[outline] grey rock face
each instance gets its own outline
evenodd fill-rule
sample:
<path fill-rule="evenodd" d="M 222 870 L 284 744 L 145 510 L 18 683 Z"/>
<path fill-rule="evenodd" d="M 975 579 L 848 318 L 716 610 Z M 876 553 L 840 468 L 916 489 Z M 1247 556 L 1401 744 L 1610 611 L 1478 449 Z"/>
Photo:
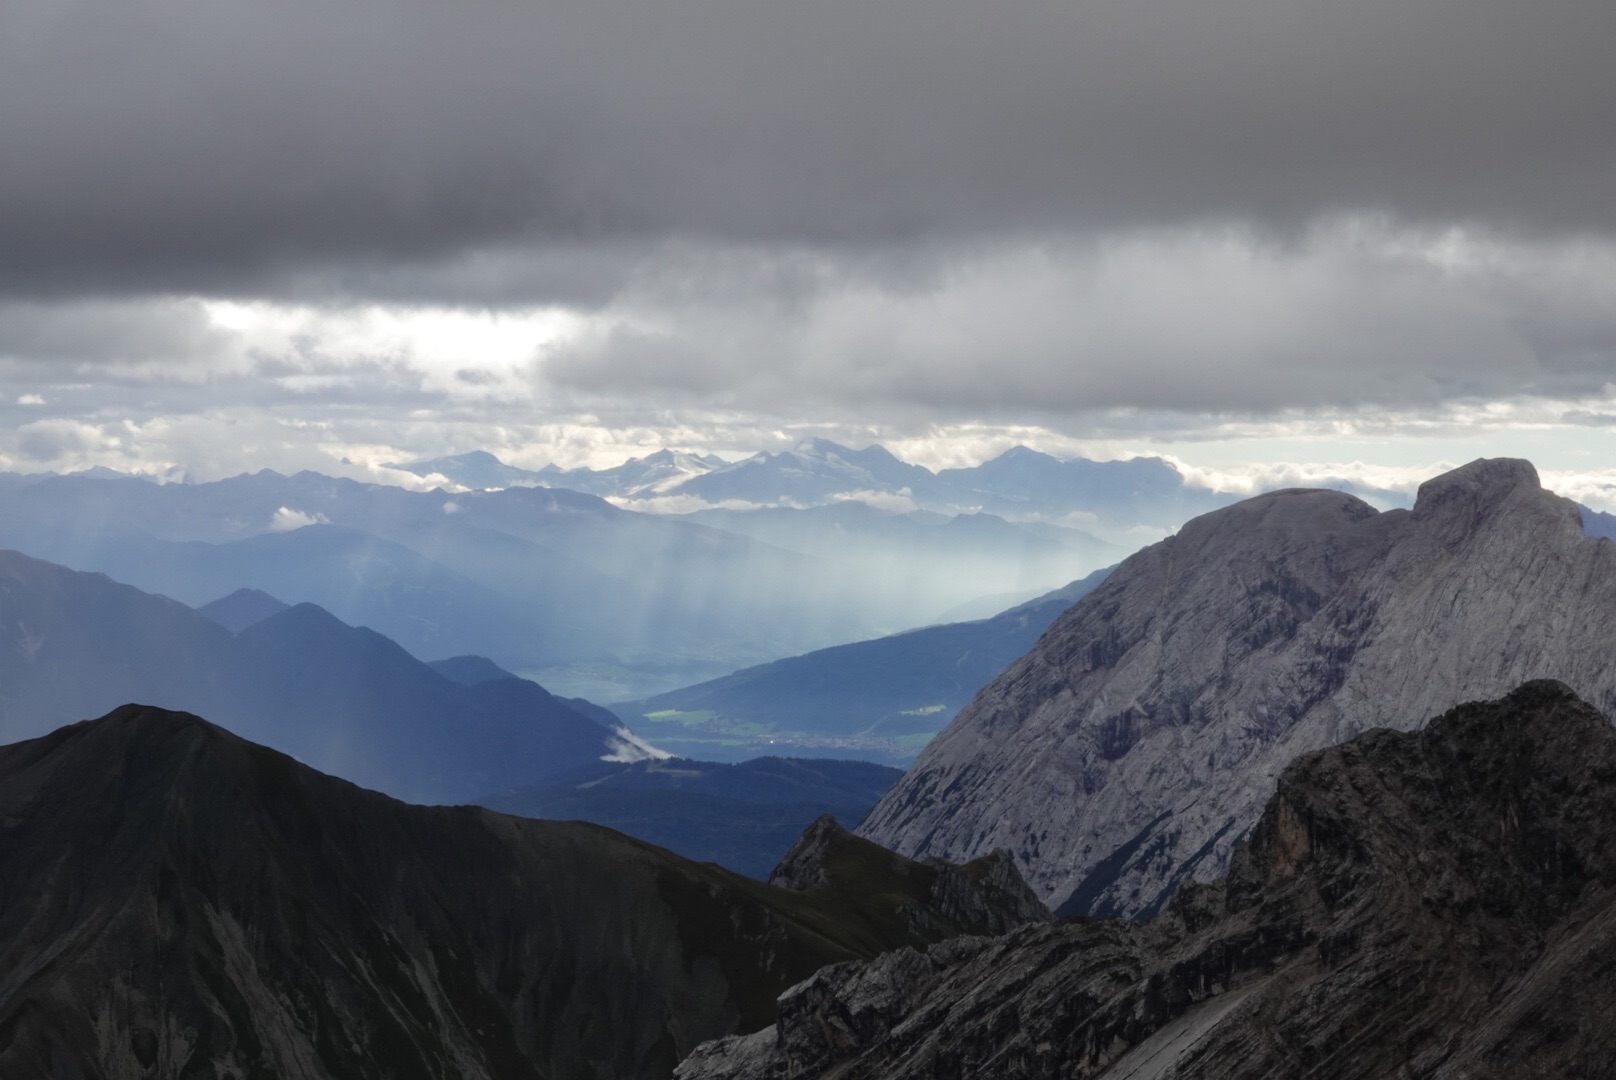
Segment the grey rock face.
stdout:
<path fill-rule="evenodd" d="M 1616 628 L 1616 546 L 1584 536 L 1576 504 L 1543 490 L 1529 462 L 1480 460 L 1425 483 L 1413 510 L 1378 513 L 1357 498 L 1330 491 L 1287 491 L 1265 495 L 1190 521 L 1178 534 L 1135 555 L 1052 626 L 1034 649 L 981 691 L 867 818 L 861 833 L 904 854 L 966 860 L 1000 847 L 1010 852 L 1041 897 L 1065 913 L 1139 916 L 1158 910 L 1183 880 L 1209 880 L 1225 869 L 1230 850 L 1252 825 L 1287 761 L 1378 726 L 1406 728 L 1466 700 L 1498 696 L 1529 678 L 1562 679 L 1608 716 L 1616 711 L 1616 670 L 1608 649 Z"/>
<path fill-rule="evenodd" d="M 980 1076 L 1014 1080 L 1142 1080 L 1417 1077 L 1438 1080 L 1611 1076 L 1616 1024 L 1616 729 L 1561 684 L 1544 681 L 1526 685 L 1499 702 L 1461 706 L 1413 734 L 1378 729 L 1289 766 L 1225 880 L 1183 888 L 1161 916 L 1147 924 L 1083 919 L 1028 926 L 998 938 L 965 938 L 827 968 L 782 994 L 776 1028 L 700 1047 L 675 1072 L 679 1080 L 924 1080 Z"/>
<path fill-rule="evenodd" d="M 1051 921 L 1050 912 L 1019 873 L 1010 855 L 1001 848 L 959 867 L 939 859 L 927 860 L 939 872 L 930 892 L 931 903 L 945 919 L 974 933 L 999 934 L 1028 923 Z"/>
<path fill-rule="evenodd" d="M 787 852 L 768 878 L 768 885 L 799 891 L 804 891 L 825 886 L 829 883 L 828 863 L 834 845 L 844 831 L 832 815 L 823 815 L 811 824 Z"/>

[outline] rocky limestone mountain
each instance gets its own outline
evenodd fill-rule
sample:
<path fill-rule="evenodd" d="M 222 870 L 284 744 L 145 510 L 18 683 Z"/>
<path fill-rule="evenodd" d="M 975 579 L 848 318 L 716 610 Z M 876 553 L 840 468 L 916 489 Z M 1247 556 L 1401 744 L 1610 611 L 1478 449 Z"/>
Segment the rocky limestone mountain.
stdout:
<path fill-rule="evenodd" d="M 286 1077 L 301 1080 L 661 1080 L 700 1041 L 769 1024 L 778 993 L 822 966 L 995 928 L 998 922 L 935 908 L 908 860 L 860 861 L 858 883 L 842 882 L 835 864 L 822 891 L 776 889 L 589 824 L 525 820 L 473 807 L 415 807 L 319 773 L 191 715 L 128 705 L 103 718 L 0 749 L 0 1077 L 19 1080 L 255 1080 Z"/>
<path fill-rule="evenodd" d="M 1540 680 L 1499 701 L 1462 705 L 1416 732 L 1375 730 L 1292 763 L 1224 880 L 1188 886 L 1149 924 L 1086 919 L 1031 925 L 1000 937 L 967 937 L 826 968 L 782 995 L 776 1027 L 702 1046 L 675 1071 L 679 1080 L 914 1080 L 986 1076 L 1009 1080 L 1256 1080 L 1260 1078 L 1483 1080 L 1610 1077 L 1616 1038 L 1616 728 L 1562 684 Z"/>
<path fill-rule="evenodd" d="M 1407 728 L 1462 701 L 1497 696 L 1531 678 L 1561 679 L 1608 716 L 1616 712 L 1616 670 L 1608 649 L 1616 628 L 1616 545 L 1584 534 L 1577 505 L 1544 490 L 1526 461 L 1495 459 L 1475 462 L 1422 484 L 1413 510 L 1379 511 L 1339 492 L 1290 490 L 1264 495 L 1194 519 L 1177 534 L 1136 554 L 1051 626 L 1032 651 L 986 686 L 873 810 L 860 834 L 913 857 L 938 855 L 960 862 L 1004 847 L 1045 901 L 1063 913 L 1141 916 L 1158 910 L 1185 880 L 1208 880 L 1224 870 L 1231 849 L 1255 821 L 1285 763 L 1378 726 Z"/>

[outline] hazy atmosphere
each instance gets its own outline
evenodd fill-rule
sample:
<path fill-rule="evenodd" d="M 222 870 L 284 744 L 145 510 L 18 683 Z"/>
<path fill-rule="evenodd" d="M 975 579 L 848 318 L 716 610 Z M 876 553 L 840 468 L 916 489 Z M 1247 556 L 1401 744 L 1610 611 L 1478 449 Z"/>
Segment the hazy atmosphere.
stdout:
<path fill-rule="evenodd" d="M 404 1080 L 985 1080 L 1612 1078 L 1616 1039 L 1616 0 L 0 0 L 0 1078 Z"/>
<path fill-rule="evenodd" d="M 519 465 L 608 466 L 664 446 L 736 457 L 822 435 L 855 447 L 875 442 L 930 468 L 976 464 L 1019 442 L 1067 458 L 1166 454 L 1198 482 L 1242 494 L 1276 483 L 1352 481 L 1405 491 L 1443 466 L 1498 452 L 1532 457 L 1551 486 L 1606 510 L 1616 506 L 1610 427 L 1616 420 L 1616 140 L 1608 53 L 1616 11 L 1594 0 L 1520 4 L 1151 0 L 1077 5 L 833 0 L 806 6 L 685 0 L 656 5 L 581 2 L 103 3 L 62 1 L 0 8 L 0 469 L 113 469 L 206 480 L 265 467 L 407 481 L 382 463 L 483 448 Z"/>

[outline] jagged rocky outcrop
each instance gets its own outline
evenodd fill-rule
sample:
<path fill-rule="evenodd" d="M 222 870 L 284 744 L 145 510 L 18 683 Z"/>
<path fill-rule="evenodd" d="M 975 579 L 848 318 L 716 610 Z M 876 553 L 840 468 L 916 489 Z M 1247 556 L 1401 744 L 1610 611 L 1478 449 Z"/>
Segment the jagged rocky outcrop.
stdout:
<path fill-rule="evenodd" d="M 847 831 L 829 814 L 816 820 L 784 856 L 769 878 L 769 885 L 818 895 L 834 906 L 856 907 L 870 905 L 888 908 L 917 934 L 934 939 L 964 934 L 998 934 L 1031 922 L 1048 922 L 1053 917 L 1017 871 L 1007 852 L 997 851 L 960 866 L 935 858 L 916 863 Z"/>
<path fill-rule="evenodd" d="M 1539 680 L 1495 702 L 1462 705 L 1414 733 L 1377 729 L 1292 763 L 1223 880 L 1186 886 L 1151 923 L 1081 919 L 1028 926 L 998 938 L 964 938 L 826 968 L 782 995 L 777 1027 L 701 1046 L 675 1073 L 680 1080 L 915 1080 L 974 1076 L 1122 1080 L 1417 1077 L 1439 1080 L 1610 1076 L 1616 1046 L 1616 728 L 1562 684 Z"/>
<path fill-rule="evenodd" d="M 128 705 L 103 718 L 0 749 L 0 1077 L 141 1080 L 296 1077 L 302 1080 L 519 1080 L 523 1078 L 662 1078 L 699 1041 L 771 1023 L 778 993 L 824 965 L 932 943 L 966 928 L 931 910 L 912 873 L 890 874 L 887 862 L 860 862 L 858 883 L 843 882 L 835 859 L 821 890 L 778 889 L 590 825 L 526 820 L 471 807 L 413 807 L 325 775 L 187 714 Z M 899 918 L 898 903 L 911 903 L 923 918 Z"/>
<path fill-rule="evenodd" d="M 1286 762 L 1378 726 L 1407 728 L 1462 701 L 1496 696 L 1531 678 L 1552 677 L 1568 683 L 1606 715 L 1616 712 L 1616 673 L 1607 645 L 1616 633 L 1616 545 L 1585 536 L 1576 504 L 1545 491 L 1525 460 L 1479 460 L 1422 484 L 1414 509 L 1379 513 L 1357 498 L 1331 491 L 1285 491 L 1261 496 L 1189 521 L 1178 534 L 1135 555 L 1052 626 L 1033 650 L 982 690 L 867 817 L 860 834 L 912 857 L 973 858 L 998 847 L 1008 850 L 1043 900 L 1064 913 L 1146 915 L 1160 908 L 1182 882 L 1221 874 L 1234 844 L 1249 830 Z"/>

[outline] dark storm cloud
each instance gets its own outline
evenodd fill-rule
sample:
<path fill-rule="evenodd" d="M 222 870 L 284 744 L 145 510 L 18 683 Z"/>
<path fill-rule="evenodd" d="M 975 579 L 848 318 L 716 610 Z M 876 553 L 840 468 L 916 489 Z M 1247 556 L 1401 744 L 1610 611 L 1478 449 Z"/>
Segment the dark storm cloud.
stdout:
<path fill-rule="evenodd" d="M 785 411 L 811 402 L 845 414 L 885 415 L 910 405 L 944 416 L 1033 416 L 1115 409 L 1271 414 L 1292 409 L 1370 406 L 1427 407 L 1458 401 L 1607 394 L 1616 370 L 1616 249 L 1609 245 L 1501 243 L 1448 234 L 1389 229 L 1354 220 L 1315 229 L 1294 243 L 1265 243 L 1243 230 L 1143 232 L 1102 242 L 940 257 L 949 272 L 910 283 L 826 276 L 804 300 L 784 304 L 735 283 L 733 296 L 693 294 L 658 285 L 607 308 L 602 330 L 562 343 L 545 362 L 543 373 L 554 385 L 610 397 L 632 395 Z"/>
<path fill-rule="evenodd" d="M 73 453 L 80 453 L 95 446 L 95 431 L 70 422 L 54 421 L 42 421 L 22 427 L 16 439 L 20 457 L 32 462 L 48 462 Z"/>
<path fill-rule="evenodd" d="M 1616 125 L 1608 43 L 1616 39 L 1616 8 L 1606 0 L 1100 0 L 969 0 L 670 0 L 654 4 L 591 0 L 278 0 L 274 1 L 36 0 L 0 7 L 0 286 L 11 294 L 311 287 L 406 293 L 472 250 L 536 243 L 580 250 L 678 237 L 716 243 L 894 244 L 928 233 L 960 237 L 1128 227 L 1225 217 L 1286 228 L 1324 213 L 1369 209 L 1415 220 L 1479 220 L 1501 229 L 1616 232 Z M 534 271 L 531 296 L 593 296 L 611 290 L 612 264 Z M 462 264 L 460 286 L 472 295 L 511 289 L 508 275 L 482 283 Z"/>
<path fill-rule="evenodd" d="M 167 366 L 193 364 L 209 358 L 219 358 L 231 343 L 209 323 L 199 304 L 184 300 L 92 300 L 67 303 L 0 301 L 0 370 L 10 381 L 20 379 L 23 367 L 52 372 L 52 377 L 114 379 L 153 363 Z"/>

